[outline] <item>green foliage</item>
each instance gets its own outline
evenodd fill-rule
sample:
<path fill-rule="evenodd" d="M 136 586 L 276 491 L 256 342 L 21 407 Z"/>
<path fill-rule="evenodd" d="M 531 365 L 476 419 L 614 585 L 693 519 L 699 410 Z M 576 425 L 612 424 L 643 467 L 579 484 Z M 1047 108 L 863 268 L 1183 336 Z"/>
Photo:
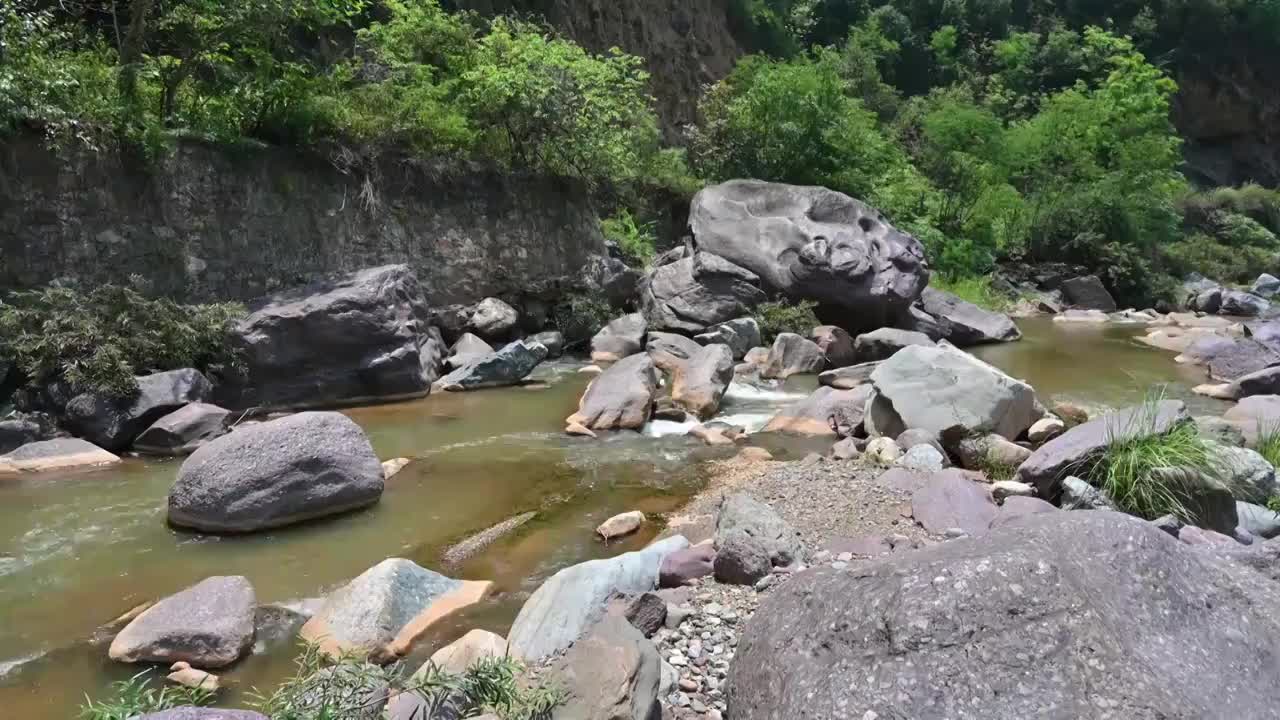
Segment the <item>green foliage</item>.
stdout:
<path fill-rule="evenodd" d="M 208 690 L 169 686 L 153 687 L 150 682 L 151 670 L 138 673 L 127 680 L 111 684 L 111 698 L 96 702 L 86 696 L 85 703 L 80 707 L 79 720 L 133 720 L 142 715 L 178 707 L 207 705 L 213 700 L 213 693 Z"/>
<path fill-rule="evenodd" d="M 588 341 L 612 319 L 613 311 L 609 304 L 597 295 L 586 293 L 565 293 L 552 310 L 552 316 L 555 326 L 564 336 L 567 348 L 582 344 Z"/>
<path fill-rule="evenodd" d="M 1001 312 L 1007 312 L 1013 304 L 1012 299 L 994 289 L 991 284 L 992 277 L 988 276 L 971 276 L 952 279 L 936 275 L 930 278 L 930 286 L 950 293 L 966 301 L 992 311 Z"/>
<path fill-rule="evenodd" d="M 655 255 L 656 235 L 654 231 L 654 222 L 638 223 L 630 210 L 623 209 L 616 215 L 601 221 L 601 228 L 606 240 L 614 242 L 633 265 L 643 268 L 649 266 Z"/>
<path fill-rule="evenodd" d="M 1256 451 L 1275 467 L 1280 467 L 1280 424 L 1272 423 L 1265 423 L 1260 420 L 1257 427 L 1257 437 L 1255 445 Z"/>
<path fill-rule="evenodd" d="M 815 327 L 821 324 L 813 311 L 817 304 L 808 300 L 795 302 L 784 300 L 762 303 L 756 307 L 754 316 L 760 328 L 763 342 L 769 346 L 781 333 L 793 333 L 808 338 Z"/>
<path fill-rule="evenodd" d="M 15 292 L 0 302 L 0 360 L 10 361 L 25 375 L 30 386 L 39 386 L 61 378 L 79 390 L 92 390 L 115 396 L 128 396 L 136 390 L 135 375 L 188 367 L 206 370 L 233 366 L 237 360 L 228 341 L 229 328 L 245 311 L 238 304 L 181 305 L 165 299 L 149 299 L 128 288 L 105 285 L 84 293 L 74 289 L 52 287 L 37 291 Z"/>

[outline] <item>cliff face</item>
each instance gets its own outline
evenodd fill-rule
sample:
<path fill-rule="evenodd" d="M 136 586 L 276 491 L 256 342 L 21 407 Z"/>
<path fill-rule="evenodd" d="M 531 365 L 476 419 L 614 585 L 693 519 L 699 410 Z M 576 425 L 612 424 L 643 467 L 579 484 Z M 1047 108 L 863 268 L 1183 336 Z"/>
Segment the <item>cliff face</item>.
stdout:
<path fill-rule="evenodd" d="M 368 171 L 340 172 L 330 158 L 271 147 L 234 153 L 186 142 L 156 167 L 138 168 L 111 153 L 80 150 L 52 152 L 37 135 L 20 135 L 0 143 L 0 289 L 36 287 L 58 279 L 73 279 L 86 284 L 127 283 L 134 274 L 142 277 L 149 291 L 182 300 L 248 299 L 340 271 L 404 261 L 415 270 L 432 305 L 472 302 L 491 295 L 513 300 L 553 296 L 560 286 L 581 286 L 606 252 L 597 219 L 582 189 L 554 179 L 500 173 L 478 167 L 440 166 L 389 158 Z"/>
<path fill-rule="evenodd" d="M 453 5 L 488 15 L 507 13 L 541 16 L 566 36 L 594 52 L 604 52 L 613 46 L 646 59 L 659 115 L 668 140 L 677 141 L 681 127 L 696 120 L 697 103 L 704 85 L 718 81 L 728 74 L 744 51 L 732 34 L 729 10 L 730 0 L 454 0 Z"/>
<path fill-rule="evenodd" d="M 1188 67 L 1178 72 L 1179 91 L 1174 102 L 1174 120 L 1185 141 L 1184 151 L 1189 171 L 1194 180 L 1205 184 L 1234 185 L 1250 180 L 1272 186 L 1280 184 L 1280 96 L 1274 83 L 1280 62 L 1271 61 L 1268 67 L 1259 67 L 1256 60 L 1238 59 L 1228 65 Z"/>

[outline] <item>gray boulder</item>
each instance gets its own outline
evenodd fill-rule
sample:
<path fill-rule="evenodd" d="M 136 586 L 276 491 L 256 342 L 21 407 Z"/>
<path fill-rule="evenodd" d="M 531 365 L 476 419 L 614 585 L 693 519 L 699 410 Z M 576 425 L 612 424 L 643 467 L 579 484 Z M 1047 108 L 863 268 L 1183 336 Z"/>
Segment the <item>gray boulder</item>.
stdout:
<path fill-rule="evenodd" d="M 249 650 L 253 642 L 256 595 L 248 580 L 240 576 L 221 576 L 208 578 L 174 595 L 164 598 L 135 618 L 112 640 L 108 657 L 119 662 L 152 662 L 168 664 L 183 660 L 195 667 L 208 669 L 224 667 L 233 663 Z"/>
<path fill-rule="evenodd" d="M 168 497 L 168 519 L 172 525 L 208 532 L 240 533 L 279 527 L 362 508 L 378 502 L 384 487 L 383 469 L 364 432 L 350 418 L 336 412 L 306 412 L 267 422 L 242 427 L 201 447 L 185 460 Z"/>
<path fill-rule="evenodd" d="M 1059 508 L 1037 497 L 1027 496 L 1012 496 L 1005 498 L 996 516 L 990 523 L 990 530 L 1007 525 L 1024 521 L 1028 518 L 1045 513 L 1053 513 L 1060 512 Z"/>
<path fill-rule="evenodd" d="M 329 595 L 314 616 L 301 628 L 300 637 L 317 645 L 322 652 L 334 657 L 351 654 L 369 657 L 380 663 L 409 654 L 418 639 L 451 614 L 482 600 L 492 589 L 491 582 L 455 580 L 421 567 L 409 560 L 392 557 L 379 563 Z"/>
<path fill-rule="evenodd" d="M 1015 479 L 1035 486 L 1042 497 L 1052 498 L 1056 495 L 1060 481 L 1075 471 L 1086 467 L 1100 456 L 1111 441 L 1165 434 L 1178 425 L 1191 420 L 1183 402 L 1175 400 L 1162 400 L 1153 407 L 1136 406 L 1102 416 L 1076 426 L 1037 449 L 1019 468 Z"/>
<path fill-rule="evenodd" d="M 591 359 L 597 362 L 615 362 L 623 358 L 640 352 L 644 346 L 647 327 L 644 316 L 639 313 L 632 313 L 612 320 L 591 338 Z"/>
<path fill-rule="evenodd" d="M 879 212 L 855 199 L 824 188 L 795 186 L 750 180 L 735 180 L 702 189 L 692 200 L 689 223 L 698 250 L 717 255 L 756 274 L 766 288 L 789 297 L 812 300 L 829 307 L 860 330 L 889 325 L 903 315 L 928 282 L 928 272 L 922 246 L 915 238 L 891 226 Z"/>
<path fill-rule="evenodd" d="M 660 568 L 666 555 L 689 546 L 688 540 L 680 536 L 673 536 L 653 544 L 642 550 L 623 554 L 612 558 L 594 560 L 574 565 L 559 571 L 541 585 L 523 605 L 507 636 L 513 656 L 529 662 L 536 662 L 567 648 L 604 615 L 609 599 L 615 595 L 638 594 L 654 590 L 658 586 Z"/>
<path fill-rule="evenodd" d="M 1248 292 L 1233 290 L 1223 290 L 1221 298 L 1221 306 L 1218 312 L 1222 315 L 1249 317 L 1257 317 L 1265 314 L 1270 308 L 1270 303 L 1263 298 Z"/>
<path fill-rule="evenodd" d="M 1060 507 L 1065 510 L 1118 510 L 1113 501 L 1103 492 L 1086 481 L 1073 476 L 1067 476 L 1061 483 Z"/>
<path fill-rule="evenodd" d="M 1242 398 L 1259 395 L 1275 395 L 1280 394 L 1280 366 L 1274 366 L 1252 372 L 1238 378 L 1232 382 L 1235 398 Z"/>
<path fill-rule="evenodd" d="M 490 341 L 502 341 L 510 337 L 519 325 L 519 314 L 511 305 L 497 298 L 487 297 L 476 305 L 469 318 L 468 327 L 479 336 Z"/>
<path fill-rule="evenodd" d="M 567 694 L 564 703 L 552 712 L 552 720 L 655 720 L 660 717 L 659 691 L 662 669 L 662 662 L 655 645 L 624 619 L 613 615 L 606 615 L 552 667 L 549 674 Z"/>
<path fill-rule="evenodd" d="M 712 575 L 715 551 L 712 546 L 704 543 L 668 553 L 664 558 L 660 567 L 659 588 L 671 588 L 683 586 L 698 578 Z"/>
<path fill-rule="evenodd" d="M 884 556 L 853 569 L 815 568 L 767 594 L 742 635 L 726 684 L 727 716 L 739 720 L 776 720 L 782 718 L 982 718 L 986 720 L 1023 720 L 1027 718 L 1270 718 L 1280 698 L 1271 663 L 1280 651 L 1280 613 L 1272 581 L 1248 567 L 1181 544 L 1152 525 L 1116 512 L 1045 513 L 992 531 L 983 537 Z M 1028 598 L 1036 598 L 1035 611 L 1028 613 Z"/>
<path fill-rule="evenodd" d="M 190 403 L 205 401 L 210 395 L 212 387 L 203 374 L 194 369 L 187 368 L 137 377 L 138 392 L 129 398 L 118 398 L 92 393 L 81 394 L 73 398 L 65 408 L 64 422 L 72 433 L 110 451 L 117 452 L 128 448 L 137 436 L 162 417 Z"/>
<path fill-rule="evenodd" d="M 1213 466 L 1220 474 L 1222 480 L 1237 498 L 1247 501 L 1265 504 L 1270 498 L 1280 495 L 1280 485 L 1277 481 L 1275 469 L 1265 458 L 1255 451 L 1241 447 L 1223 445 L 1216 448 L 1216 458 Z"/>
<path fill-rule="evenodd" d="M 570 424 L 578 424 L 591 430 L 642 429 L 651 416 L 657 382 L 653 360 L 646 354 L 638 354 L 627 357 L 611 366 L 592 381 L 580 399 L 578 410 L 565 421 Z"/>
<path fill-rule="evenodd" d="M 819 385 L 833 387 L 837 389 L 850 389 L 870 382 L 871 375 L 878 366 L 879 362 L 869 362 L 826 371 L 819 374 Z"/>
<path fill-rule="evenodd" d="M 947 466 L 946 456 L 937 448 L 929 444 L 919 444 L 907 450 L 894 464 L 914 472 L 927 473 L 940 472 Z"/>
<path fill-rule="evenodd" d="M 226 434 L 231 417 L 231 412 L 215 405 L 195 401 L 162 417 L 136 437 L 133 443 L 134 449 L 141 453 L 164 456 L 176 456 L 188 454 L 209 441 Z"/>
<path fill-rule="evenodd" d="M 56 438 L 25 444 L 10 452 L 0 456 L 0 475 L 23 472 L 38 472 L 76 469 L 112 465 L 120 462 L 120 457 L 80 438 Z"/>
<path fill-rule="evenodd" d="M 758 322 L 754 318 L 746 317 L 723 322 L 708 328 L 706 332 L 696 336 L 696 341 L 703 345 L 717 343 L 724 344 L 729 346 L 735 360 L 742 360 L 750 349 L 761 344 L 761 334 Z"/>
<path fill-rule="evenodd" d="M 1216 314 L 1221 308 L 1224 289 L 1220 287 L 1213 287 L 1204 289 L 1197 293 L 1191 296 L 1188 302 L 1188 309 L 1209 314 Z"/>
<path fill-rule="evenodd" d="M 912 328 L 925 334 L 935 340 L 945 339 L 958 346 L 965 347 L 979 344 L 1016 341 L 1021 338 L 1021 333 L 1016 324 L 1006 315 L 990 311 L 963 300 L 952 294 L 935 288 L 926 288 L 919 299 L 924 315 L 916 314 L 913 322 L 909 323 Z"/>
<path fill-rule="evenodd" d="M 1067 301 L 1075 307 L 1106 312 L 1116 312 L 1117 306 L 1114 299 L 1104 286 L 1097 276 L 1089 275 L 1065 280 L 1062 284 L 1061 289 Z"/>
<path fill-rule="evenodd" d="M 1273 298 L 1280 293 L 1280 279 L 1268 273 L 1262 273 L 1254 282 L 1251 287 L 1250 292 L 1255 295 L 1268 300 Z"/>
<path fill-rule="evenodd" d="M 868 413 L 877 432 L 893 437 L 910 428 L 919 428 L 931 431 L 941 437 L 956 433 L 996 433 L 1013 440 L 1027 430 L 1044 412 L 1029 384 L 1012 377 L 966 353 L 952 347 L 909 346 L 881 363 L 871 376 L 877 394 Z"/>
<path fill-rule="evenodd" d="M 536 333 L 530 338 L 534 341 L 544 346 L 547 350 L 547 359 L 553 359 L 558 358 L 562 356 L 565 348 L 565 338 L 561 332 L 553 330 L 549 330 Z"/>
<path fill-rule="evenodd" d="M 700 352 L 703 346 L 693 339 L 679 334 L 662 332 L 648 332 L 646 342 L 646 351 L 657 369 L 665 373 L 673 375 L 686 365 L 690 358 Z"/>
<path fill-rule="evenodd" d="M 466 391 L 492 387 L 507 386 L 517 384 L 530 374 L 546 357 L 547 349 L 536 341 L 523 340 L 511 342 L 494 353 L 469 359 L 456 369 L 436 382 L 436 387 L 446 391 Z"/>
<path fill-rule="evenodd" d="M 932 473 L 922 486 L 912 494 L 911 502 L 912 516 L 924 529 L 933 534 L 940 535 L 955 527 L 972 536 L 984 534 L 999 511 L 989 486 L 974 482 L 958 469 Z"/>
<path fill-rule="evenodd" d="M 1245 502 L 1236 502 L 1236 510 L 1239 526 L 1254 536 L 1265 539 L 1271 539 L 1280 536 L 1280 514 L 1264 506 Z"/>
<path fill-rule="evenodd" d="M 866 407 L 873 394 L 871 385 L 862 385 L 848 390 L 840 390 L 826 386 L 820 387 L 804 399 L 782 409 L 764 426 L 763 431 L 813 436 L 827 436 L 834 435 L 842 437 L 858 434 L 864 422 Z"/>
<path fill-rule="evenodd" d="M 935 344 L 927 335 L 917 332 L 892 328 L 882 328 L 877 330 L 859 335 L 855 343 L 855 352 L 858 362 L 863 363 L 875 362 L 887 359 L 903 348 L 910 346 L 934 346 Z"/>
<path fill-rule="evenodd" d="M 1280 395 L 1256 395 L 1240 399 L 1237 404 L 1224 413 L 1223 419 L 1233 424 L 1246 437 L 1246 444 L 1256 445 L 1259 429 L 1264 430 L 1280 428 Z"/>
<path fill-rule="evenodd" d="M 640 300 L 642 311 L 651 329 L 694 334 L 701 333 L 711 326 L 748 315 L 754 307 L 766 298 L 759 286 L 760 280 L 756 274 L 716 255 L 698 251 L 692 256 L 655 268 L 641 285 Z"/>
<path fill-rule="evenodd" d="M 671 389 L 671 397 L 674 402 L 699 418 L 704 420 L 714 416 L 734 374 L 734 364 L 731 351 L 727 345 L 714 344 L 702 347 L 687 363 L 674 374 Z"/>
<path fill-rule="evenodd" d="M 804 560 L 805 549 L 798 532 L 791 527 L 769 506 L 744 493 L 737 493 L 723 498 L 718 515 L 714 537 L 717 550 L 715 562 L 716 577 L 723 582 L 753 583 L 774 567 L 789 567 Z M 759 556 L 767 560 L 766 573 L 759 573 Z"/>
<path fill-rule="evenodd" d="M 430 314 L 416 276 L 406 265 L 390 265 L 363 270 L 333 281 L 323 281 L 256 301 L 250 307 L 251 312 L 237 327 L 232 343 L 240 352 L 246 372 L 219 384 L 218 404 L 228 408 L 312 406 L 425 396 L 432 383 L 439 375 L 444 340 L 430 324 Z"/>
<path fill-rule="evenodd" d="M 1238 524 L 1235 500 L 1230 489 L 1220 478 L 1208 476 L 1192 469 L 1183 467 L 1160 467 L 1150 471 L 1151 477 L 1163 485 L 1175 489 L 1186 511 L 1184 520 L 1199 527 L 1227 534 L 1233 533 Z"/>
<path fill-rule="evenodd" d="M 794 333 L 781 333 L 776 337 L 764 366 L 761 370 L 761 377 L 783 379 L 795 374 L 817 374 L 825 368 L 826 360 L 820 347 L 814 342 Z"/>
<path fill-rule="evenodd" d="M 1246 443 L 1245 434 L 1237 425 L 1228 420 L 1214 416 L 1198 416 L 1192 419 L 1200 435 L 1205 438 L 1219 444 L 1237 447 L 1243 447 Z"/>
<path fill-rule="evenodd" d="M 1205 366 L 1209 369 L 1210 376 L 1222 382 L 1230 382 L 1249 374 L 1275 365 L 1280 364 L 1280 354 L 1270 347 L 1252 338 L 1225 337 L 1220 335 L 1206 335 L 1191 342 L 1178 358 L 1183 361 Z"/>
<path fill-rule="evenodd" d="M 729 535 L 718 543 L 713 563 L 713 572 L 717 581 L 726 584 L 752 586 L 772 573 L 773 565 L 765 548 L 747 535 L 739 533 Z"/>
<path fill-rule="evenodd" d="M 476 335 L 468 332 L 459 337 L 449 351 L 449 356 L 445 361 L 445 365 L 452 369 L 458 368 L 475 359 L 492 354 L 495 350 L 491 345 Z"/>
<path fill-rule="evenodd" d="M 14 413 L 0 421 L 0 454 L 8 453 L 24 445 L 44 440 L 51 439 L 60 433 L 55 426 L 52 418 L 42 413 Z"/>
<path fill-rule="evenodd" d="M 814 327 L 809 338 L 818 346 L 826 361 L 824 366 L 834 368 L 844 367 L 855 364 L 858 360 L 855 354 L 854 339 L 848 332 L 838 326 L 830 325 Z"/>

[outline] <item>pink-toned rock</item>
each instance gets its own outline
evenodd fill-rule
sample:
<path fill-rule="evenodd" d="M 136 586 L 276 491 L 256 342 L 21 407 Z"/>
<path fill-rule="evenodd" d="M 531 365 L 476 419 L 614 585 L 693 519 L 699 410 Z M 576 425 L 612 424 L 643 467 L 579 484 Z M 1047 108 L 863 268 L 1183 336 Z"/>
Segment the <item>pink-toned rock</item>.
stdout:
<path fill-rule="evenodd" d="M 621 537 L 634 533 L 643 525 L 646 519 L 642 511 L 632 511 L 612 516 L 596 528 L 596 533 L 607 541 L 614 538 Z"/>

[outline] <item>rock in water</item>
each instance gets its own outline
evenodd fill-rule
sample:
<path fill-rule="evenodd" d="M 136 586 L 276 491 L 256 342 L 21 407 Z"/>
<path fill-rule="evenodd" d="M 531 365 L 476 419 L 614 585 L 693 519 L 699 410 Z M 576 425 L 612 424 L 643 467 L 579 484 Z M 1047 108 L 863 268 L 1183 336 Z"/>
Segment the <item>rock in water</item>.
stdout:
<path fill-rule="evenodd" d="M 142 453 L 165 456 L 189 454 L 205 443 L 226 433 L 228 424 L 232 419 L 229 411 L 212 404 L 196 402 L 185 406 L 160 418 L 133 441 L 134 449 Z"/>
<path fill-rule="evenodd" d="M 558 331 L 543 331 L 532 336 L 532 340 L 541 344 L 547 349 L 547 358 L 551 359 L 560 358 L 563 354 L 565 343 L 565 339 L 562 333 Z"/>
<path fill-rule="evenodd" d="M 972 540 L 944 543 L 915 552 L 888 555 L 849 571 L 817 567 L 768 594 L 744 630 L 729 673 L 726 716 L 739 720 L 778 720 L 782 718 L 981 718 L 985 720 L 1024 720 L 1028 718 L 1262 718 L 1272 716 L 1280 698 L 1272 663 L 1280 652 L 1280 614 L 1274 582 L 1252 569 L 1181 544 L 1151 524 L 1116 512 L 1057 512 L 1026 518 Z M 1037 598 L 1029 613 L 1028 598 Z"/>
<path fill-rule="evenodd" d="M 966 353 L 951 347 L 910 346 L 900 351 L 882 363 L 871 375 L 876 394 L 868 412 L 878 433 L 894 438 L 907 429 L 915 428 L 929 430 L 941 437 L 962 430 L 967 434 L 995 432 L 1011 440 L 1020 436 L 1042 415 L 1042 409 L 1031 387 Z"/>
<path fill-rule="evenodd" d="M 783 379 L 795 374 L 815 374 L 820 372 L 826 367 L 826 359 L 820 347 L 815 343 L 794 333 L 780 333 L 774 341 L 764 366 L 761 370 L 761 377 Z"/>
<path fill-rule="evenodd" d="M 239 576 L 210 577 L 193 586 L 160 601 L 139 615 L 115 637 L 109 648 L 109 658 L 122 662 L 153 662 L 170 664 L 183 660 L 198 668 L 218 668 L 232 664 L 248 651 L 253 642 L 256 599 L 253 588 L 246 578 Z"/>
<path fill-rule="evenodd" d="M 867 404 L 873 394 L 871 385 L 861 385 L 848 390 L 840 390 L 825 386 L 820 387 L 806 398 L 779 411 L 763 428 L 763 432 L 780 432 L 799 435 L 822 436 L 834 435 L 845 436 L 856 434 L 862 425 Z"/>
<path fill-rule="evenodd" d="M 414 643 L 434 625 L 455 612 L 482 600 L 491 590 L 492 582 L 455 580 L 423 568 L 406 559 L 391 558 L 376 565 L 328 596 L 319 611 L 301 628 L 300 635 L 303 639 L 317 644 L 322 652 L 335 657 L 348 653 L 366 654 L 380 662 L 403 656 L 411 650 Z"/>
<path fill-rule="evenodd" d="M 234 387 L 226 386 L 227 400 L 219 403 L 229 407 L 293 407 L 424 396 L 438 375 L 443 343 L 438 332 L 430 327 L 428 309 L 416 276 L 406 265 L 389 265 L 360 271 L 334 281 L 323 281 L 257 301 L 236 331 L 235 344 L 241 352 L 247 374 Z"/>
<path fill-rule="evenodd" d="M 639 511 L 632 511 L 612 516 L 596 528 L 596 534 L 607 541 L 614 538 L 628 535 L 637 531 L 645 522 L 645 515 Z"/>
<path fill-rule="evenodd" d="M 650 418 L 657 381 L 652 359 L 646 354 L 636 354 L 628 357 L 614 364 L 593 380 L 580 399 L 578 411 L 565 420 L 571 425 L 576 423 L 591 430 L 642 429 Z"/>
<path fill-rule="evenodd" d="M 640 299 L 642 311 L 651 329 L 688 333 L 701 333 L 711 326 L 748 315 L 754 307 L 766 298 L 760 289 L 757 275 L 716 255 L 699 252 L 694 255 L 654 269 L 641 286 Z"/>
<path fill-rule="evenodd" d="M 855 353 L 854 338 L 842 328 L 832 325 L 823 325 L 814 328 L 811 333 L 810 338 L 820 349 L 826 361 L 823 366 L 833 368 L 839 368 L 849 366 L 859 362 Z"/>
<path fill-rule="evenodd" d="M 883 328 L 857 336 L 855 344 L 855 351 L 859 362 L 868 363 L 880 361 L 888 358 L 903 348 L 914 345 L 931 346 L 936 345 L 927 335 L 917 332 L 892 328 Z"/>
<path fill-rule="evenodd" d="M 1096 310 L 1109 313 L 1118 310 L 1115 301 L 1096 275 L 1089 275 L 1068 279 L 1062 283 L 1061 289 L 1066 299 L 1074 306 L 1088 310 Z"/>
<path fill-rule="evenodd" d="M 273 528 L 357 509 L 376 503 L 384 490 L 383 468 L 362 429 L 346 416 L 335 412 L 306 412 L 259 424 L 244 426 L 199 448 L 183 464 L 170 491 L 168 516 L 170 524 L 207 532 L 239 533 Z"/>
<path fill-rule="evenodd" d="M 513 341 L 493 354 L 473 358 L 438 381 L 436 386 L 447 391 L 462 391 L 513 385 L 527 377 L 547 355 L 547 349 L 535 341 Z"/>
<path fill-rule="evenodd" d="M 719 343 L 729 346 L 735 360 L 742 360 L 750 349 L 759 345 L 761 341 L 761 335 L 758 323 L 754 318 L 746 317 L 723 322 L 708 328 L 706 332 L 697 336 L 696 341 L 704 345 Z"/>
<path fill-rule="evenodd" d="M 837 389 L 850 389 L 870 382 L 871 373 L 879 366 L 879 362 L 869 362 L 831 370 L 820 373 L 818 379 L 820 385 L 833 387 Z"/>
<path fill-rule="evenodd" d="M 573 643 L 604 614 L 609 599 L 616 594 L 638 594 L 656 589 L 663 560 L 670 553 L 688 547 L 689 543 L 684 537 L 675 536 L 655 543 L 642 550 L 623 554 L 616 557 L 589 561 L 563 569 L 544 582 L 529 598 L 519 612 L 508 635 L 512 655 L 529 662 L 536 662 L 566 648 Z"/>
<path fill-rule="evenodd" d="M 731 351 L 727 345 L 711 344 L 700 348 L 684 365 L 675 372 L 672 384 L 671 397 L 673 401 L 701 419 L 706 419 L 715 415 L 734 373 L 734 364 Z"/>
<path fill-rule="evenodd" d="M 430 658 L 413 676 L 414 681 L 424 680 L 433 668 L 455 675 L 462 675 L 477 662 L 488 657 L 505 657 L 507 653 L 507 640 L 500 635 L 481 629 L 472 629 L 460 638 L 432 654 Z"/>
<path fill-rule="evenodd" d="M 136 377 L 138 389 L 136 395 L 123 399 L 87 393 L 76 396 L 66 405 L 64 422 L 73 433 L 110 451 L 117 452 L 128 448 L 137 436 L 162 417 L 190 403 L 200 402 L 208 398 L 212 388 L 205 376 L 196 370 L 189 368 Z"/>
<path fill-rule="evenodd" d="M 1021 333 L 1016 324 L 1006 315 L 990 311 L 963 300 L 952 294 L 935 288 L 925 288 L 920 299 L 920 307 L 933 321 L 936 327 L 935 332 L 928 332 L 927 323 L 911 322 L 912 327 L 936 340 L 945 339 L 958 346 L 964 347 L 978 344 L 1015 341 L 1021 339 Z"/>
<path fill-rule="evenodd" d="M 494 352 L 494 348 L 482 339 L 471 333 L 464 333 L 449 350 L 449 356 L 445 361 L 446 366 L 452 369 L 456 369 L 477 358 L 486 356 Z"/>
<path fill-rule="evenodd" d="M 111 465 L 121 462 L 119 457 L 88 442 L 77 438 L 58 438 L 26 444 L 9 453 L 0 456 L 0 475 L 11 473 L 28 472 L 40 472 Z"/>
<path fill-rule="evenodd" d="M 695 340 L 679 334 L 663 332 L 649 332 L 646 337 L 646 350 L 657 369 L 667 374 L 674 375 L 684 368 L 688 361 L 704 347 Z"/>
<path fill-rule="evenodd" d="M 489 297 L 477 304 L 469 319 L 468 327 L 481 337 L 491 341 L 500 341 L 509 338 L 519 324 L 519 314 L 512 306 L 500 299 Z"/>
<path fill-rule="evenodd" d="M 644 316 L 640 313 L 632 313 L 612 320 L 591 338 L 591 361 L 600 363 L 615 362 L 623 358 L 640 352 L 644 346 L 647 326 Z"/>
<path fill-rule="evenodd" d="M 756 274 L 767 289 L 796 298 L 816 301 L 857 326 L 846 329 L 866 330 L 888 325 L 904 314 L 928 282 L 928 272 L 922 246 L 915 238 L 892 227 L 878 211 L 846 195 L 820 187 L 806 187 L 747 180 L 735 180 L 702 189 L 692 200 L 689 224 L 698 250 L 719 256 Z"/>
<path fill-rule="evenodd" d="M 1223 290 L 1221 297 L 1221 306 L 1218 312 L 1223 315 L 1250 317 L 1257 317 L 1266 314 L 1270 308 L 1270 304 L 1267 300 L 1248 292 L 1232 290 Z"/>
<path fill-rule="evenodd" d="M 550 676 L 568 693 L 565 703 L 554 710 L 556 720 L 654 720 L 660 717 L 659 692 L 662 661 L 655 646 L 623 618 L 611 615 L 603 618 L 550 669 Z"/>

